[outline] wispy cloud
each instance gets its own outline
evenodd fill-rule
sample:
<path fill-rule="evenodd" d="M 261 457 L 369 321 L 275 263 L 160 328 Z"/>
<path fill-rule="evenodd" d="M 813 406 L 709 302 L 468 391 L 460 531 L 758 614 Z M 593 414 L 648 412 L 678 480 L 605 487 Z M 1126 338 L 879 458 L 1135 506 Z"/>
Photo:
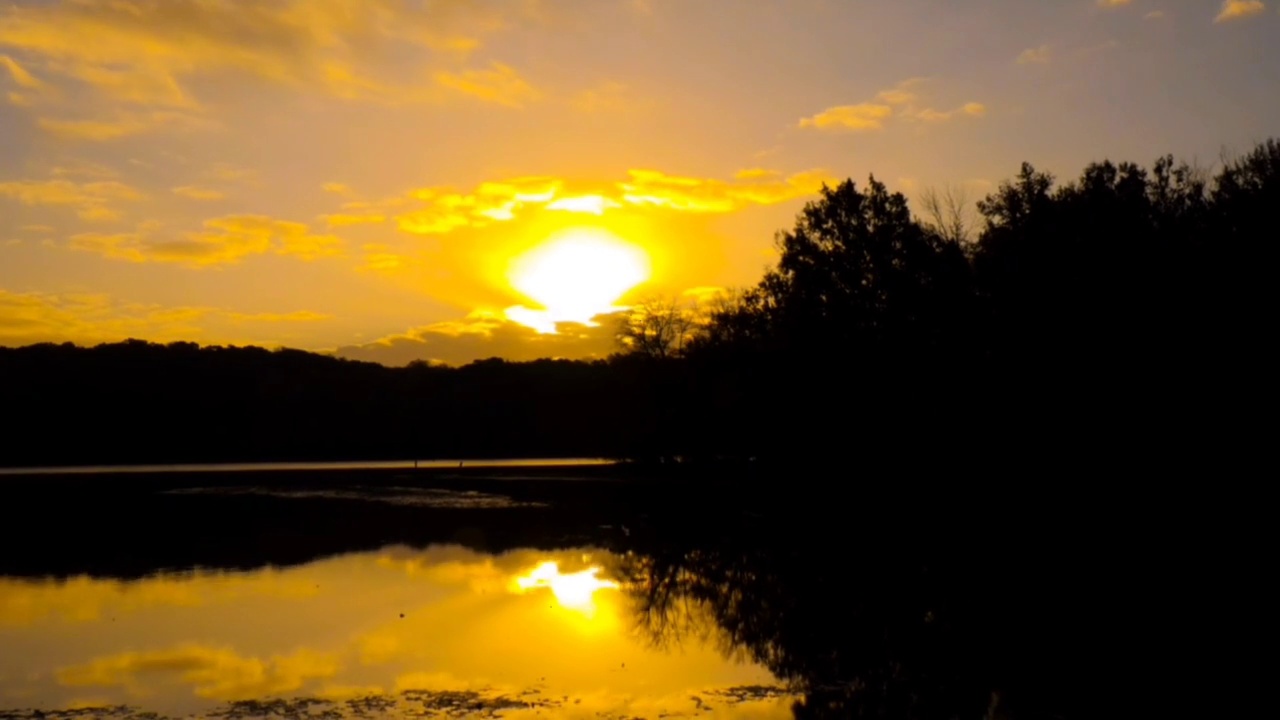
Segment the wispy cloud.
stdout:
<path fill-rule="evenodd" d="M 15 60 L 7 55 L 0 54 L 0 67 L 4 67 L 9 73 L 13 82 L 20 88 L 31 89 L 40 89 L 44 84 L 34 76 Z"/>
<path fill-rule="evenodd" d="M 191 102 L 183 83 L 190 75 L 228 70 L 275 81 L 338 91 L 345 89 L 331 79 L 334 67 L 346 67 L 348 75 L 378 83 L 390 68 L 372 64 L 373 49 L 407 47 L 449 54 L 476 48 L 480 35 L 500 25 L 504 10 L 475 3 L 424 6 L 411 0 L 368 0 L 359 12 L 347 12 L 340 4 L 302 0 L 250 5 L 200 0 L 166 0 L 160 3 L 57 0 L 36 5 L 15 7 L 0 15 L 0 45 L 57 61 L 56 71 L 116 99 L 145 104 L 187 105 Z"/>
<path fill-rule="evenodd" d="M 590 113 L 620 112 L 624 111 L 633 112 L 651 107 L 653 103 L 646 99 L 639 98 L 627 85 L 613 81 L 607 81 L 577 93 L 572 99 L 570 103 L 573 108 L 581 112 Z"/>
<path fill-rule="evenodd" d="M 303 649 L 286 656 L 263 658 L 241 656 L 228 649 L 196 645 L 185 645 L 179 647 L 141 652 L 131 651 L 96 658 L 85 664 L 59 668 L 57 678 L 61 685 L 75 687 L 138 687 L 140 677 L 169 676 L 191 686 L 196 696 L 224 700 L 237 700 L 296 690 L 309 679 L 333 677 L 341 667 L 336 657 Z"/>
<path fill-rule="evenodd" d="M 921 102 L 920 88 L 928 82 L 926 78 L 912 78 L 903 81 L 891 88 L 878 92 L 873 100 L 850 105 L 835 106 L 800 120 L 798 126 L 802 128 L 830 131 L 861 132 L 881 130 L 895 118 L 911 121 L 937 122 L 963 116 L 980 117 L 986 115 L 987 109 L 982 103 L 971 101 L 948 110 L 941 110 Z"/>
<path fill-rule="evenodd" d="M 484 101 L 510 107 L 519 108 L 539 98 L 541 93 L 526 81 L 510 66 L 495 62 L 488 69 L 466 70 L 460 73 L 445 71 L 438 72 L 435 76 L 437 84 L 450 90 Z"/>
<path fill-rule="evenodd" d="M 918 119 L 930 122 L 938 122 L 948 120 L 958 116 L 981 117 L 985 116 L 987 112 L 986 106 L 980 103 L 971 102 L 945 112 L 929 108 L 920 111 L 914 116 Z"/>
<path fill-rule="evenodd" d="M 115 181 L 103 181 L 80 183 L 62 179 L 48 180 L 25 180 L 0 182 L 0 197 L 7 197 L 28 206 L 62 206 L 74 208 L 77 215 L 86 220 L 114 220 L 120 217 L 120 212 L 111 206 L 117 201 L 137 201 L 144 197 L 141 192 L 129 185 Z"/>
<path fill-rule="evenodd" d="M 310 322 L 316 322 L 331 319 L 331 315 L 304 310 L 285 313 L 272 313 L 268 312 L 250 313 L 231 312 L 227 314 L 228 319 L 234 322 L 277 323 Z"/>
<path fill-rule="evenodd" d="M 216 163 L 205 172 L 204 176 L 208 179 L 224 183 L 252 185 L 258 179 L 258 172 L 254 169 L 243 167 L 228 163 Z"/>
<path fill-rule="evenodd" d="M 334 214 L 321 215 L 321 219 L 331 228 L 368 224 L 379 224 L 385 222 L 387 217 L 379 213 L 359 214 L 338 213 Z"/>
<path fill-rule="evenodd" d="M 98 118 L 74 119 L 43 117 L 38 119 L 39 127 L 58 137 L 71 140 L 106 141 L 159 130 L 188 131 L 218 127 L 213 121 L 178 112 L 157 111 L 146 113 L 120 113 L 108 119 Z"/>
<path fill-rule="evenodd" d="M 1051 58 L 1051 48 L 1047 45 L 1042 45 L 1037 47 L 1024 50 L 1020 53 L 1016 59 L 1016 64 L 1045 64 L 1050 62 Z"/>
<path fill-rule="evenodd" d="M 418 234 L 443 234 L 462 227 L 477 227 L 513 219 L 516 212 L 527 205 L 538 205 L 547 203 L 554 199 L 563 185 L 563 180 L 549 177 L 525 177 L 482 183 L 469 193 L 460 193 L 446 187 L 426 187 L 411 191 L 406 195 L 410 208 L 396 216 L 398 227 L 403 231 Z M 406 199 L 397 199 L 395 204 L 402 204 Z"/>
<path fill-rule="evenodd" d="M 824 184 L 834 184 L 835 178 L 824 170 L 811 170 L 785 176 L 775 171 L 753 169 L 730 180 L 669 175 L 655 170 L 630 170 L 630 182 L 620 183 L 621 199 L 628 204 L 657 207 L 687 212 L 713 213 L 728 212 L 752 205 L 768 205 L 816 194 Z"/>
<path fill-rule="evenodd" d="M 799 121 L 799 127 L 823 130 L 832 130 L 865 131 L 882 129 L 885 121 L 893 115 L 893 108 L 887 104 L 871 103 L 858 103 L 860 104 L 834 106 Z"/>
<path fill-rule="evenodd" d="M 230 76 L 347 100 L 397 104 L 442 99 L 441 91 L 422 84 L 420 72 L 436 66 L 445 86 L 506 104 L 529 101 L 530 90 L 507 65 L 457 74 L 446 70 L 480 44 L 481 37 L 532 15 L 533 7 L 507 8 L 496 3 L 423 3 L 412 0 L 367 0 L 358 12 L 349 12 L 343 3 L 297 0 L 262 3 L 180 0 L 159 2 L 87 0 L 54 0 L 0 8 L 0 49 L 12 49 L 12 54 L 0 54 L 0 63 L 20 88 L 8 95 L 11 103 L 34 107 L 38 98 L 59 90 L 63 102 L 51 103 L 80 116 L 72 118 L 44 113 L 40 125 L 60 136 L 105 141 L 172 127 L 182 117 L 206 118 L 206 109 L 194 89 L 194 76 Z M 416 52 L 425 68 L 406 74 L 403 63 L 388 60 Z M 39 79 L 27 68 L 32 64 L 45 74 Z"/>
<path fill-rule="evenodd" d="M 23 344 L 41 342 L 75 342 L 85 344 L 118 341 L 133 337 L 142 337 L 159 342 L 190 340 L 227 341 L 226 337 L 209 337 L 208 333 L 229 323 L 237 328 L 251 328 L 255 325 L 276 326 L 291 324 L 312 324 L 330 319 L 330 315 L 304 310 L 289 312 L 242 312 L 215 307 L 193 306 L 171 306 L 125 301 L 101 293 L 13 293 L 0 288 L 0 344 Z"/>
<path fill-rule="evenodd" d="M 173 194 L 189 199 L 204 201 L 214 201 L 226 198 L 226 193 L 215 189 L 197 186 L 187 186 L 181 186 L 172 188 Z"/>
<path fill-rule="evenodd" d="M 1239 19 L 1260 14 L 1265 11 L 1265 4 L 1260 0 L 1224 0 L 1220 10 L 1214 21 L 1216 23 Z"/>
<path fill-rule="evenodd" d="M 313 234 L 305 224 L 280 220 L 258 215 L 239 215 L 206 220 L 202 230 L 185 233 L 176 238 L 163 237 L 155 227 L 143 225 L 133 232 L 108 234 L 102 233 L 81 233 L 70 237 L 69 248 L 94 253 L 113 259 L 142 263 L 148 262 L 177 264 L 192 267 L 203 267 L 236 263 L 249 256 L 271 253 L 309 260 L 341 253 L 342 242 L 338 237 Z"/>

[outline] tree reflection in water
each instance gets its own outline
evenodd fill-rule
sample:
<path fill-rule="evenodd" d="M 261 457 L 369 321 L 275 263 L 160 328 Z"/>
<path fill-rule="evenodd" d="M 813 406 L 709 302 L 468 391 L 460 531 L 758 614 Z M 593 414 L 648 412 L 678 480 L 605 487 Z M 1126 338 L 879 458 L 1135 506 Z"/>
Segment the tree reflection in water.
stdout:
<path fill-rule="evenodd" d="M 886 523 L 858 526 L 851 522 L 813 520 L 811 527 L 757 528 L 732 532 L 695 531 L 672 537 L 673 522 L 647 536 L 639 533 L 615 571 L 634 602 L 638 629 L 656 644 L 672 646 L 692 640 L 716 642 L 726 654 L 761 662 L 801 696 L 792 707 L 796 718 L 1064 718 L 1095 714 L 1107 689 L 1100 658 L 1104 628 L 1125 616 L 1124 591 L 1118 585 L 1122 551 L 1067 540 L 1033 542 L 1027 533 L 974 538 L 934 527 L 933 540 L 904 526 L 893 529 Z"/>

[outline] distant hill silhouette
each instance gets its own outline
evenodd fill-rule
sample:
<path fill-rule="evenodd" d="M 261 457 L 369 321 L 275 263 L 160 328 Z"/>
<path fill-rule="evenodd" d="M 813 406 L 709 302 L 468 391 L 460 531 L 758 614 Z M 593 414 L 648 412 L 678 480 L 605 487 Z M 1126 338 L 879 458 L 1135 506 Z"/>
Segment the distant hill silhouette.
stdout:
<path fill-rule="evenodd" d="M 489 359 L 458 368 L 417 365 L 395 369 L 298 351 L 124 342 L 91 348 L 48 344 L 0 350 L 0 402 L 6 426 L 0 464 L 31 464 L 437 457 L 604 456 L 645 460 L 750 458 L 789 466 L 838 458 L 902 469 L 969 462 L 1008 467 L 1136 459 L 1224 461 L 1259 446 L 1262 429 L 1250 413 L 1269 411 L 1276 299 L 1276 208 L 1280 206 L 1280 143 L 1270 139 L 1211 174 L 1165 157 L 1147 169 L 1131 163 L 1092 163 L 1076 181 L 1061 184 L 1029 165 L 977 205 L 983 221 L 975 238 L 944 216 L 924 222 L 912 215 L 906 198 L 873 179 L 862 189 L 849 180 L 822 192 L 778 238 L 779 262 L 758 282 L 677 338 L 649 338 L 606 360 L 511 362 Z"/>

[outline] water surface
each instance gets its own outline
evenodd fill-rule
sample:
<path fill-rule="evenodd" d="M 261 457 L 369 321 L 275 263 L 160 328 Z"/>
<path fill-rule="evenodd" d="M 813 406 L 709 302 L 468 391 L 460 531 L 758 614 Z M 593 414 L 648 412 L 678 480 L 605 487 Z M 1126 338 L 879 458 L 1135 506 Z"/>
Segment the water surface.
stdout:
<path fill-rule="evenodd" d="M 0 542 L 0 719 L 87 717 L 188 718 L 504 717 L 621 720 L 688 717 L 819 718 L 869 717 L 908 720 L 1042 720 L 1098 717 L 1134 691 L 1133 658 L 1165 654 L 1197 607 L 1171 605 L 1195 588 L 1220 588 L 1263 567 L 1238 549 L 1260 546 L 1261 522 L 1232 524 L 1260 535 L 1211 552 L 1218 530 L 1174 512 L 1119 511 L 1115 492 L 1070 503 L 1063 494 L 1011 511 L 1004 495 L 992 501 L 954 494 L 828 493 L 815 501 L 780 482 L 752 488 L 685 477 L 659 482 L 576 475 L 581 482 L 563 482 L 561 474 L 419 473 L 372 471 L 125 475 L 104 483 L 91 476 L 45 476 L 7 484 Z"/>
<path fill-rule="evenodd" d="M 398 546 L 331 557 L 288 568 L 265 567 L 246 572 L 192 569 L 127 580 L 80 575 L 62 579 L 0 577 L 0 708 L 11 708 L 6 717 L 23 716 L 19 709 L 51 711 L 93 707 L 92 716 L 128 716 L 150 711 L 169 717 L 394 717 L 419 715 L 614 718 L 710 715 L 721 717 L 788 717 L 791 700 L 767 669 L 721 652 L 715 644 L 692 641 L 660 647 L 638 622 L 635 603 L 614 574 L 626 559 L 594 547 L 554 551 L 519 549 L 491 555 L 453 545 L 434 545 L 420 549 Z"/>
<path fill-rule="evenodd" d="M 470 468 L 496 468 L 585 467 L 612 465 L 615 461 L 596 458 L 456 459 L 414 460 L 295 462 L 167 464 L 137 465 L 110 465 L 0 468 L 0 475 L 82 475 L 163 473 L 218 473 L 241 472 L 353 470 L 438 469 L 465 467 Z"/>

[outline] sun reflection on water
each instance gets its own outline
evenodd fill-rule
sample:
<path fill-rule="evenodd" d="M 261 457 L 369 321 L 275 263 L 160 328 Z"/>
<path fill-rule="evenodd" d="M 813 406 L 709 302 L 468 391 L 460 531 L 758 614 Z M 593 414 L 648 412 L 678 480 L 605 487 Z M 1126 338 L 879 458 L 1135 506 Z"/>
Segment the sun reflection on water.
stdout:
<path fill-rule="evenodd" d="M 0 718 L 36 716 L 13 708 L 36 708 L 48 718 L 139 717 L 150 711 L 166 717 L 319 717 L 494 716 L 555 718 L 693 716 L 706 702 L 726 718 L 788 718 L 790 699 L 772 695 L 743 701 L 731 695 L 737 687 L 780 687 L 766 667 L 728 661 L 717 648 L 697 643 L 673 654 L 634 635 L 628 586 L 610 573 L 618 559 L 593 547 L 556 551 L 517 549 L 490 555 L 451 544 L 420 548 L 398 546 L 325 558 L 286 568 L 161 574 L 138 579 L 0 577 Z M 120 713 L 65 711 L 87 705 L 122 709 Z"/>
<path fill-rule="evenodd" d="M 574 573 L 562 573 L 556 561 L 547 561 L 540 564 L 524 575 L 518 576 L 513 580 L 514 589 L 522 593 L 541 588 L 549 588 L 561 606 L 578 612 L 589 617 L 596 611 L 594 595 L 600 589 L 616 589 L 620 586 L 614 581 L 598 578 L 601 567 L 591 567 Z"/>

